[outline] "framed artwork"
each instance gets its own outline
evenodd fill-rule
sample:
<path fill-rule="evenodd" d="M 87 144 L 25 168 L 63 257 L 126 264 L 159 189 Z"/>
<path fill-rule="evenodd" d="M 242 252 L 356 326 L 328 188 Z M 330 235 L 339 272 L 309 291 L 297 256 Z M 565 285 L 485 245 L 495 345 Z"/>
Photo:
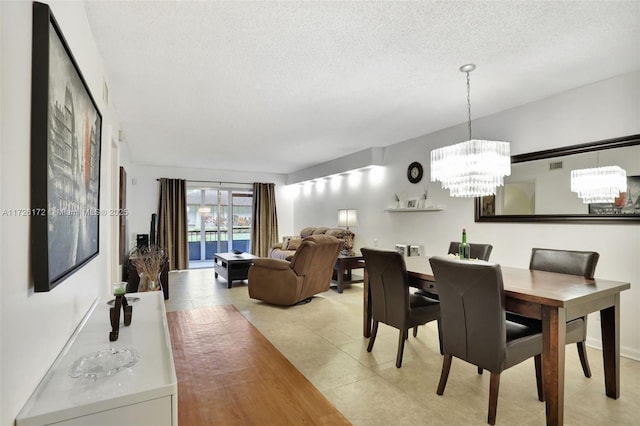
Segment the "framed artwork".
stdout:
<path fill-rule="evenodd" d="M 589 204 L 589 215 L 640 215 L 640 176 L 627 176 L 627 191 L 620 194 L 613 203 L 595 203 Z"/>
<path fill-rule="evenodd" d="M 486 196 L 482 197 L 482 214 L 488 216 L 494 216 L 495 214 L 495 195 L 488 195 L 490 196 Z"/>
<path fill-rule="evenodd" d="M 418 206 L 418 199 L 408 199 L 407 202 L 407 208 L 417 208 Z"/>
<path fill-rule="evenodd" d="M 101 131 L 102 117 L 57 22 L 47 4 L 33 2 L 31 149 L 31 266 L 35 292 L 49 291 L 99 254 L 99 220 L 101 213 L 99 208 Z"/>

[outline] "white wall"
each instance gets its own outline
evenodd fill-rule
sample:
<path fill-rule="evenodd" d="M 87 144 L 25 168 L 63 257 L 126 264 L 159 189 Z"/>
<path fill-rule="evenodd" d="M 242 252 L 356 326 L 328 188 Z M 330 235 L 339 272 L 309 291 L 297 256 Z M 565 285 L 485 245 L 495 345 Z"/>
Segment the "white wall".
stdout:
<path fill-rule="evenodd" d="M 387 147 L 385 153 L 383 175 L 370 180 L 371 172 L 362 172 L 360 184 L 349 185 L 346 178 L 334 188 L 328 183 L 320 194 L 315 186 L 299 190 L 294 203 L 294 233 L 306 226 L 336 226 L 338 208 L 357 208 L 360 227 L 354 228 L 356 248 L 375 245 L 376 238 L 378 247 L 392 249 L 395 243 L 424 245 L 426 254 L 444 253 L 450 241 L 459 240 L 462 228 L 466 228 L 469 241 L 493 243 L 492 260 L 509 266 L 528 267 L 531 247 L 549 247 L 598 251 L 601 255 L 595 276 L 632 283 L 632 288 L 621 295 L 621 349 L 623 354 L 640 360 L 640 313 L 636 308 L 640 303 L 640 225 L 527 224 L 474 223 L 474 199 L 452 199 L 437 184 L 429 182 L 429 154 L 435 148 L 466 140 L 466 123 L 457 126 Z M 512 141 L 512 154 L 516 154 L 640 133 L 640 71 L 587 86 L 473 121 L 474 138 Z M 446 205 L 446 210 L 439 212 L 390 213 L 383 210 L 392 205 L 394 192 L 409 197 L 419 197 L 426 185 L 429 189 L 431 203 Z M 418 184 L 410 184 L 406 178 L 407 166 L 414 161 L 420 161 L 425 169 L 425 178 Z M 589 343 L 598 346 L 600 337 L 599 315 L 592 315 L 589 324 Z"/>
<path fill-rule="evenodd" d="M 34 293 L 30 271 L 29 218 L 2 215 L 0 230 L 0 340 L 1 355 L 0 366 L 1 386 L 0 425 L 10 425 L 95 299 L 107 297 L 110 279 L 110 220 L 100 220 L 100 254 L 81 269 L 48 293 Z M 2 209 L 30 208 L 30 114 L 31 96 L 32 2 L 20 2 L 0 2 L 1 42 L 1 90 L 0 189 Z M 102 114 L 102 135 L 100 208 L 110 208 L 111 190 L 111 140 L 114 129 L 118 129 L 115 112 L 102 101 L 103 77 L 102 61 L 96 48 L 82 2 L 49 2 L 56 18 Z M 105 344 L 108 344 L 109 319 L 105 317 Z"/>
<path fill-rule="evenodd" d="M 130 165 L 127 171 L 127 206 L 129 211 L 128 222 L 128 229 L 129 247 L 135 247 L 135 235 L 141 233 L 149 233 L 151 214 L 157 213 L 159 198 L 159 178 L 176 178 L 196 181 L 217 182 L 235 182 L 248 183 L 259 182 L 276 184 L 276 202 L 278 215 L 279 231 L 281 235 L 289 235 L 292 231 L 292 199 L 284 189 L 286 175 L 276 174 L 188 168 L 144 166 Z"/>

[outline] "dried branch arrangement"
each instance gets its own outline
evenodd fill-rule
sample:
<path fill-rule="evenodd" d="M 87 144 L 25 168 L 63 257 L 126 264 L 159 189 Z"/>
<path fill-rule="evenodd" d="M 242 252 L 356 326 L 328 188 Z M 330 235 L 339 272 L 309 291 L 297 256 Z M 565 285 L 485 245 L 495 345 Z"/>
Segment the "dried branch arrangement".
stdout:
<path fill-rule="evenodd" d="M 166 251 L 162 248 L 156 245 L 151 245 L 147 247 L 140 247 L 133 250 L 131 260 L 141 278 L 141 285 L 138 291 L 159 290 L 159 288 L 148 288 L 151 282 L 158 283 L 158 277 L 167 258 Z M 142 281 L 146 281 L 145 285 Z"/>

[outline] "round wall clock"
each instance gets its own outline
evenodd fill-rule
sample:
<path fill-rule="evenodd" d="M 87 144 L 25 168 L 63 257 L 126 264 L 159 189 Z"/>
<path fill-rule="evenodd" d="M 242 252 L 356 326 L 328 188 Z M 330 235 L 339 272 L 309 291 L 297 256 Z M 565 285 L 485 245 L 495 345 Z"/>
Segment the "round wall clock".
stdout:
<path fill-rule="evenodd" d="M 420 182 L 423 176 L 423 169 L 422 165 L 418 162 L 414 162 L 409 165 L 407 172 L 407 177 L 410 182 L 415 184 L 416 183 Z"/>

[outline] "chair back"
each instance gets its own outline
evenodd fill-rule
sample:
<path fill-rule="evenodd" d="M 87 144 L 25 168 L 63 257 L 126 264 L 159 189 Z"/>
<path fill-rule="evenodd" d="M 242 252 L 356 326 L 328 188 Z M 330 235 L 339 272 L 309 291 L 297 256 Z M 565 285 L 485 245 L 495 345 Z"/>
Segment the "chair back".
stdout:
<path fill-rule="evenodd" d="M 481 261 L 460 260 L 437 256 L 429 259 L 437 284 L 440 303 L 443 352 L 471 363 L 492 372 L 499 373 L 504 369 L 506 345 L 505 301 L 501 269 L 499 265 Z"/>
<path fill-rule="evenodd" d="M 540 248 L 533 248 L 531 255 L 529 269 L 583 276 L 590 279 L 594 277 L 596 266 L 599 259 L 599 253 L 591 251 L 581 251 L 563 250 Z"/>
<path fill-rule="evenodd" d="M 488 261 L 492 250 L 492 245 L 488 244 L 470 243 L 470 257 L 473 259 L 478 259 Z M 459 250 L 460 242 L 451 242 L 449 248 L 448 253 L 453 254 L 459 254 Z"/>
<path fill-rule="evenodd" d="M 333 270 L 338 256 L 343 245 L 343 241 L 331 236 L 323 235 L 313 235 L 304 239 L 299 246 L 290 262 L 290 266 L 298 277 L 304 277 L 300 298 L 303 299 L 317 293 L 327 291 L 330 287 Z"/>
<path fill-rule="evenodd" d="M 362 248 L 361 251 L 364 257 L 369 281 L 369 288 L 371 299 L 371 309 L 373 319 L 400 329 L 404 329 L 409 317 L 409 292 L 408 277 L 404 260 L 401 254 L 395 251 L 381 250 L 366 248 Z"/>

